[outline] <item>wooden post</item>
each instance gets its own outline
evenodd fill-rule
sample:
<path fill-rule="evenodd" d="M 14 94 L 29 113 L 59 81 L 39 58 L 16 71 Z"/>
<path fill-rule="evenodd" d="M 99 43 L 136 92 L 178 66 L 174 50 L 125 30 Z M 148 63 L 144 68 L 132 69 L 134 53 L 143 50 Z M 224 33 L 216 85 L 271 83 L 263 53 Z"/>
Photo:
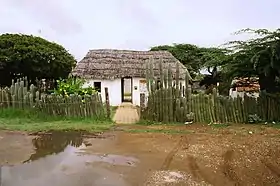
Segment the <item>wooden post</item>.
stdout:
<path fill-rule="evenodd" d="M 140 93 L 140 106 L 141 110 L 145 108 L 145 93 Z"/>
<path fill-rule="evenodd" d="M 109 100 L 108 87 L 105 87 L 105 95 L 106 103 L 107 117 L 110 118 L 111 116 L 110 104 Z"/>
<path fill-rule="evenodd" d="M 140 112 L 139 113 L 141 119 L 142 115 L 142 114 L 145 108 L 145 94 L 144 93 L 140 93 Z"/>

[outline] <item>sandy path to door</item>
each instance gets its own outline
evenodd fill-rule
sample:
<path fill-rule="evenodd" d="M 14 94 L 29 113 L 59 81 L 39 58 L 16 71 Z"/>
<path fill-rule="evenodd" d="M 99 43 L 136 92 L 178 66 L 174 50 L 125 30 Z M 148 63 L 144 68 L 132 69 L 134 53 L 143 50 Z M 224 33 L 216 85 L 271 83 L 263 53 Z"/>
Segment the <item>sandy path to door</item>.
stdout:
<path fill-rule="evenodd" d="M 113 121 L 117 124 L 132 124 L 137 122 L 138 120 L 139 122 L 139 115 L 136 107 L 130 103 L 122 103 L 118 108 L 114 116 Z"/>

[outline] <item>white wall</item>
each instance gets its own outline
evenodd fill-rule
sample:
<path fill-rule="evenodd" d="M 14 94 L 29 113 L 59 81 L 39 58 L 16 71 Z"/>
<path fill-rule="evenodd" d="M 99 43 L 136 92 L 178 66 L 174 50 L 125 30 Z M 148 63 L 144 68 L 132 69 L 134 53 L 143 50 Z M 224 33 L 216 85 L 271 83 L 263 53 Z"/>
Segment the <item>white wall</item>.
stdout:
<path fill-rule="evenodd" d="M 113 80 L 87 80 L 84 86 L 85 87 L 94 86 L 94 82 L 101 82 L 101 92 L 102 100 L 104 103 L 105 99 L 105 87 L 108 87 L 110 104 L 113 106 L 117 106 L 121 104 L 122 103 L 121 86 L 121 79 L 117 79 Z M 145 78 L 132 78 L 132 103 L 135 105 L 139 105 L 140 107 L 140 93 L 139 86 L 140 80 L 145 80 Z M 136 87 L 137 89 L 134 88 Z"/>
<path fill-rule="evenodd" d="M 256 98 L 259 97 L 259 92 L 251 92 L 253 93 L 247 92 L 241 92 L 233 91 L 233 88 L 231 88 L 229 92 L 229 96 L 233 98 L 237 98 L 238 96 L 242 98 L 244 98 L 245 93 L 247 96 Z"/>
<path fill-rule="evenodd" d="M 85 87 L 94 86 L 94 82 L 101 82 L 101 93 L 102 101 L 105 102 L 105 87 L 108 87 L 109 95 L 109 100 L 111 105 L 113 106 L 117 106 L 121 104 L 122 103 L 121 86 L 121 79 L 115 79 L 113 80 L 87 80 L 84 86 Z M 140 93 L 145 93 L 147 99 L 148 93 L 146 87 L 144 89 L 140 90 L 140 80 L 145 80 L 145 78 L 132 78 L 132 102 L 135 106 L 136 105 L 140 106 Z M 185 86 L 185 82 L 183 79 L 181 82 L 183 86 Z"/>
<path fill-rule="evenodd" d="M 132 93 L 133 104 L 140 106 L 140 93 L 146 93 L 144 94 L 149 95 L 147 94 L 147 90 L 146 88 L 146 92 L 141 92 L 140 87 L 140 80 L 147 80 L 144 78 L 133 78 L 132 89 L 133 90 Z M 137 87 L 137 90 L 135 90 L 135 87 Z"/>
<path fill-rule="evenodd" d="M 121 79 L 117 79 L 113 80 L 87 80 L 84 86 L 85 87 L 92 86 L 93 88 L 94 82 L 101 82 L 101 93 L 102 101 L 105 102 L 105 87 L 108 87 L 109 99 L 111 105 L 113 106 L 117 106 L 121 104 Z"/>

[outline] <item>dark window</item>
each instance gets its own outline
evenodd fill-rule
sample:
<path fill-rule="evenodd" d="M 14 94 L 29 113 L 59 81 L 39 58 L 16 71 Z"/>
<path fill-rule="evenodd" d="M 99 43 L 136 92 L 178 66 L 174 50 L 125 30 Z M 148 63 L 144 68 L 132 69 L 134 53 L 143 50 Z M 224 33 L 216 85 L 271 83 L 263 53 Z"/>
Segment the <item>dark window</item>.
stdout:
<path fill-rule="evenodd" d="M 94 82 L 94 87 L 96 91 L 101 92 L 101 82 Z"/>

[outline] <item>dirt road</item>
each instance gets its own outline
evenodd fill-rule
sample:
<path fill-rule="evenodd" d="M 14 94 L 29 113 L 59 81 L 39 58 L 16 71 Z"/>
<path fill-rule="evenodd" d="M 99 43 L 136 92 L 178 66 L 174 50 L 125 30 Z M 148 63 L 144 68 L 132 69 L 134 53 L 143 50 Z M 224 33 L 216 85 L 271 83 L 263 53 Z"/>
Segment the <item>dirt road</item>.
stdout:
<path fill-rule="evenodd" d="M 130 125 L 124 129 L 131 129 L 135 133 L 121 131 L 109 132 L 98 136 L 86 135 L 79 133 L 52 133 L 43 135 L 32 136 L 16 132 L 0 132 L 0 162 L 3 166 L 1 170 L 2 186 L 13 186 L 17 185 L 28 186 L 36 185 L 69 186 L 87 185 L 106 186 L 130 186 L 183 185 L 215 185 L 219 186 L 230 185 L 280 185 L 280 131 L 273 128 L 248 125 L 220 128 L 196 125 L 176 127 L 156 126 L 147 127 Z M 164 129 L 172 133 L 175 129 L 189 132 L 177 134 L 164 134 L 157 132 Z M 147 128 L 151 133 L 144 132 Z"/>

